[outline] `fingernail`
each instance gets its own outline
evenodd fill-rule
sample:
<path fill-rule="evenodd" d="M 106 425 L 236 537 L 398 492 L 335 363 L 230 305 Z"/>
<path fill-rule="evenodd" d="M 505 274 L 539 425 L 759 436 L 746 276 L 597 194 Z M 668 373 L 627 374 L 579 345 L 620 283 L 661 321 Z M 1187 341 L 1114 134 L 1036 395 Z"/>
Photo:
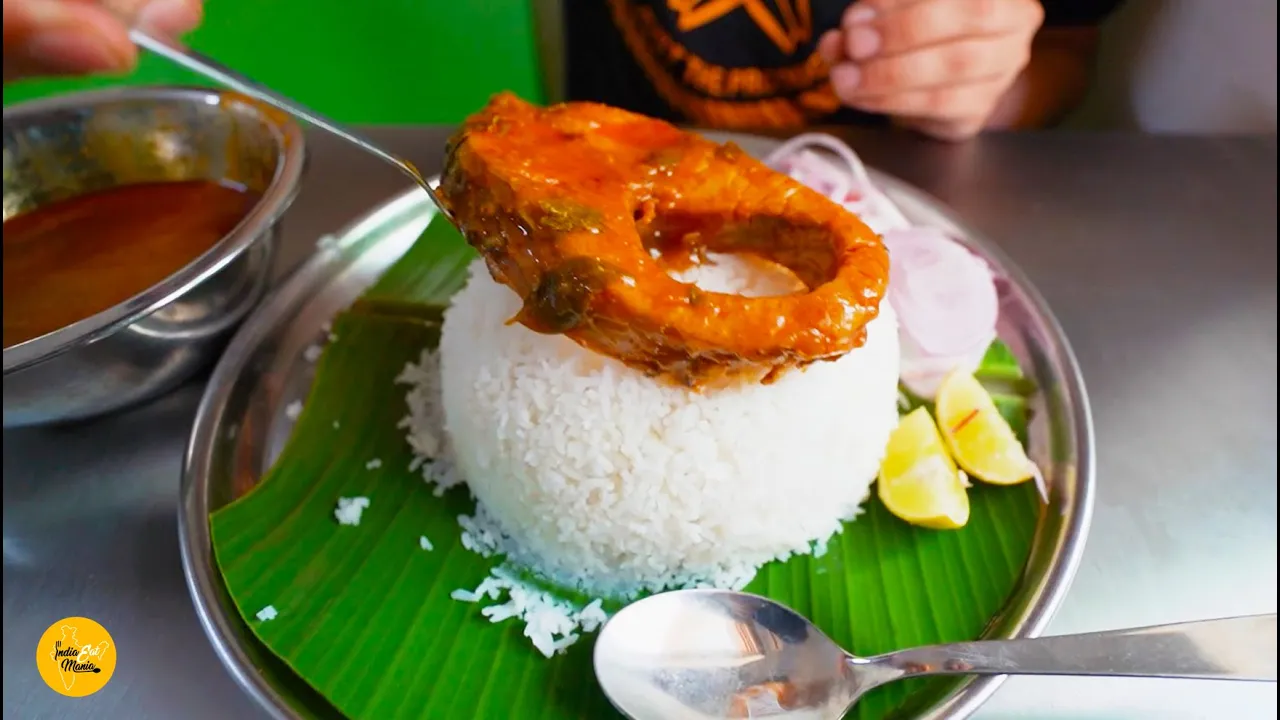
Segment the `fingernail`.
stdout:
<path fill-rule="evenodd" d="M 201 21 L 201 5 L 186 0 L 153 0 L 140 10 L 137 17 L 137 22 L 143 29 L 171 37 L 179 36 L 195 28 Z"/>
<path fill-rule="evenodd" d="M 857 66 L 850 63 L 841 63 L 831 68 L 829 76 L 833 88 L 837 95 L 846 95 L 857 89 L 861 79 L 861 71 Z"/>
<path fill-rule="evenodd" d="M 859 26 L 848 30 L 846 44 L 850 58 L 857 60 L 867 59 L 876 54 L 881 46 L 881 36 L 874 28 L 867 26 Z"/>
<path fill-rule="evenodd" d="M 101 45 L 96 38 L 85 33 L 72 30 L 53 30 L 32 37 L 25 44 L 25 53 L 32 62 L 37 64 L 47 71 L 74 73 L 91 72 L 119 69 L 126 65 L 126 59 L 117 56 L 108 48 Z"/>
<path fill-rule="evenodd" d="M 875 17 L 876 13 L 872 7 L 859 3 L 851 7 L 846 13 L 844 17 L 844 24 L 849 25 L 863 24 L 869 22 Z"/>

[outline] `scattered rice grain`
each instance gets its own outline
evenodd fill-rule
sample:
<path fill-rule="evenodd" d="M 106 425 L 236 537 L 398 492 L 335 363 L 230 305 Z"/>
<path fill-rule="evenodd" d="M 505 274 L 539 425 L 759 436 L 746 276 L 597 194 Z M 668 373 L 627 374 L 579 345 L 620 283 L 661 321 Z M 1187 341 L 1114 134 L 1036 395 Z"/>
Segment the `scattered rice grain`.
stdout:
<path fill-rule="evenodd" d="M 334 513 L 335 517 L 340 524 L 344 525 L 359 526 L 363 511 L 369 507 L 370 503 L 369 498 L 361 496 L 353 498 L 342 497 L 337 500 L 337 508 Z"/>
<path fill-rule="evenodd" d="M 505 602 L 487 605 L 481 609 L 481 615 L 495 623 L 515 618 L 525 624 L 524 634 L 541 654 L 548 658 L 563 652 L 580 638 L 580 633 L 594 632 L 608 619 L 600 599 L 596 599 L 580 609 L 548 592 L 521 580 L 516 573 L 504 566 L 498 566 L 472 591 L 457 589 L 450 594 L 453 599 L 465 602 L 476 603 L 486 599 L 498 601 L 504 592 L 507 596 Z"/>

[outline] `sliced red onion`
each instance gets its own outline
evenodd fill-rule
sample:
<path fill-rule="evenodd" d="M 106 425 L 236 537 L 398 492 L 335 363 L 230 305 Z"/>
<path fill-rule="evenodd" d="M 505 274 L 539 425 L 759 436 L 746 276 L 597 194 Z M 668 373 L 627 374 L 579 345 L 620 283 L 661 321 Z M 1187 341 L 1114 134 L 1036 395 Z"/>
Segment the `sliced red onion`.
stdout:
<path fill-rule="evenodd" d="M 795 137 L 780 146 L 765 158 L 765 164 L 822 193 L 858 216 L 878 234 L 891 229 L 910 227 L 910 223 L 892 201 L 872 182 L 863 163 L 847 145 L 832 136 L 820 133 L 807 133 Z M 815 147 L 827 150 L 842 160 L 845 167 L 839 167 L 814 151 Z"/>
<path fill-rule="evenodd" d="M 975 371 L 994 336 L 999 307 L 991 270 L 983 261 L 936 228 L 914 228 L 897 207 L 871 180 L 863 163 L 847 145 L 833 136 L 808 132 L 783 143 L 765 159 L 765 163 L 834 200 L 856 214 L 874 230 L 882 234 L 892 259 L 888 299 L 899 315 L 902 356 L 902 378 L 907 387 L 922 397 L 932 398 L 942 378 L 957 366 Z M 843 162 L 844 167 L 830 161 L 831 154 Z"/>
<path fill-rule="evenodd" d="M 1032 465 L 1033 471 L 1033 479 L 1039 495 L 1043 502 L 1047 505 L 1049 502 L 1049 492 L 1047 482 L 1038 466 L 1033 461 Z"/>
<path fill-rule="evenodd" d="M 775 149 L 763 162 L 826 196 L 857 215 L 871 228 L 882 235 L 891 257 L 888 300 L 898 315 L 901 353 L 900 380 L 917 397 L 933 400 L 943 379 L 956 368 L 975 373 L 995 336 L 1000 301 L 996 281 L 1008 282 L 995 276 L 990 266 L 939 229 L 913 226 L 882 190 L 873 184 L 863 162 L 846 144 L 834 137 L 817 132 L 798 135 Z M 1048 504 L 1049 496 L 1046 480 L 1037 466 L 1033 476 L 1040 497 Z M 828 150 L 844 162 L 844 169 L 815 152 L 815 148 Z"/>
<path fill-rule="evenodd" d="M 993 326 L 991 334 L 966 352 L 944 356 L 931 355 L 923 351 L 905 331 L 900 331 L 900 380 L 915 396 L 928 400 L 933 400 L 944 378 L 951 372 L 959 368 L 971 373 L 979 368 L 989 346 L 996 334 Z"/>
<path fill-rule="evenodd" d="M 872 183 L 863 163 L 847 144 L 830 135 L 822 133 L 803 133 L 792 138 L 781 145 L 765 158 L 764 163 L 772 167 L 785 158 L 799 154 L 801 150 L 813 147 L 819 147 L 829 150 L 844 160 L 855 181 L 860 185 L 871 187 Z"/>
<path fill-rule="evenodd" d="M 999 301 L 990 267 L 982 260 L 940 231 L 932 228 L 920 227 L 890 231 L 884 234 L 884 241 L 890 255 L 890 276 L 888 297 L 898 315 L 900 325 L 926 356 L 952 357 L 966 353 L 993 336 L 999 309 Z"/>
<path fill-rule="evenodd" d="M 808 149 L 804 149 L 793 155 L 787 157 L 786 161 L 778 166 L 788 168 L 787 172 L 792 178 L 834 200 L 845 197 L 851 193 L 851 179 L 848 173 L 842 172 L 820 156 Z"/>

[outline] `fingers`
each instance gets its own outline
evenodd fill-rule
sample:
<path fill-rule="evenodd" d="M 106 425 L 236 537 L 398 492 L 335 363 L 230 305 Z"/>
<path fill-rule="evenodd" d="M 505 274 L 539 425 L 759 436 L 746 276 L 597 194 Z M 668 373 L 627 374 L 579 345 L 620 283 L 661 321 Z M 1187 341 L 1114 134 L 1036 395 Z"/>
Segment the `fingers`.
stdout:
<path fill-rule="evenodd" d="M 894 117 L 898 123 L 941 139 L 962 139 L 977 134 L 1030 58 L 1031 41 L 1043 21 L 1043 7 L 1035 0 L 859 0 L 845 12 L 839 29 L 821 37 L 817 50 L 830 66 L 831 88 L 846 106 Z"/>
<path fill-rule="evenodd" d="M 844 51 L 850 59 L 858 60 L 877 55 L 895 55 L 961 38 L 1006 35 L 1030 37 L 1044 20 L 1041 3 L 1017 0 L 861 0 L 847 10 L 841 22 L 845 35 Z"/>
<path fill-rule="evenodd" d="M 3 11 L 4 77 L 6 81 L 20 77 L 70 75 L 109 72 L 126 72 L 135 65 L 137 50 L 127 35 L 131 24 L 166 37 L 175 37 L 196 27 L 202 19 L 202 5 L 198 0 L 104 0 L 4 0 Z"/>
<path fill-rule="evenodd" d="M 136 60 L 136 51 L 120 21 L 104 8 L 93 3 L 46 0 L 4 0 L 4 79 L 36 75 L 62 75 L 98 72 L 126 71 Z"/>
<path fill-rule="evenodd" d="M 904 93 L 947 85 L 959 85 L 991 80 L 1008 80 L 1023 68 L 1029 58 L 1029 45 L 1017 36 L 992 39 L 976 38 L 937 45 L 901 55 L 878 57 L 859 63 L 840 63 L 831 68 L 831 82 L 836 93 L 844 102 L 861 106 L 866 98 Z"/>
<path fill-rule="evenodd" d="M 164 37 L 175 38 L 196 28 L 203 18 L 203 8 L 200 0 L 102 0 L 102 4 L 111 11 L 125 23 Z"/>
<path fill-rule="evenodd" d="M 977 135 L 982 131 L 984 124 L 982 120 L 974 118 L 959 120 L 943 120 L 928 118 L 895 118 L 895 124 L 938 140 L 950 142 L 957 142 L 969 139 Z"/>
<path fill-rule="evenodd" d="M 825 32 L 820 38 L 815 51 L 829 66 L 835 64 L 844 59 L 844 37 L 841 31 L 832 29 Z"/>
<path fill-rule="evenodd" d="M 983 121 L 1009 85 L 1003 78 L 969 83 L 944 85 L 860 99 L 857 104 L 858 109 L 881 114 L 926 119 L 948 119 L 973 118 Z"/>

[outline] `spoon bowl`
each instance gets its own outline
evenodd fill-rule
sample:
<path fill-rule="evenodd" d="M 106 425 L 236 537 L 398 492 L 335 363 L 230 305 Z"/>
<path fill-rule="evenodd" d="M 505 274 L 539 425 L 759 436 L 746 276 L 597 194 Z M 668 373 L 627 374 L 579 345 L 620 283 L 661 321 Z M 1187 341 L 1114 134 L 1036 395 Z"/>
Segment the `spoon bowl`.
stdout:
<path fill-rule="evenodd" d="M 691 590 L 657 594 L 629 606 L 610 619 L 598 637 L 593 654 L 597 679 L 612 703 L 635 720 L 770 717 L 807 718 L 838 718 L 861 694 L 845 652 L 799 614 L 768 599 L 754 595 L 713 590 Z"/>
<path fill-rule="evenodd" d="M 915 676 L 971 674 L 986 675 L 1025 674 L 1131 676 L 1276 681 L 1276 614 L 1259 615 L 1115 631 L 1020 640 L 967 642 L 910 649 L 867 658 L 850 655 L 799 614 L 767 598 L 733 591 L 704 589 L 675 591 L 651 596 L 625 608 L 604 624 L 594 648 L 596 676 L 609 701 L 632 720 L 705 720 L 713 718 L 784 718 L 791 720 L 842 717 L 867 691 L 894 680 Z"/>

